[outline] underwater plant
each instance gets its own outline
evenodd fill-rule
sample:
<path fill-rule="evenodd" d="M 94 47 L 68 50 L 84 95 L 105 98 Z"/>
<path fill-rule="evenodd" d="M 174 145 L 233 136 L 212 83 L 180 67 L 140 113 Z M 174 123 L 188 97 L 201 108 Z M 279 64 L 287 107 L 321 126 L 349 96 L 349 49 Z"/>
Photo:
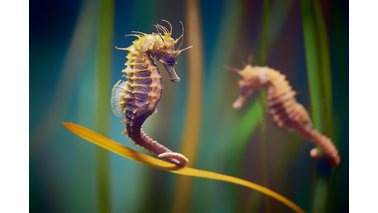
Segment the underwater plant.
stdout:
<path fill-rule="evenodd" d="M 129 52 L 127 55 L 126 67 L 122 72 L 127 80 L 119 80 L 114 86 L 112 92 L 112 106 L 113 112 L 117 115 L 126 117 L 120 122 L 126 124 L 126 129 L 123 133 L 128 135 L 131 140 L 142 147 L 158 155 L 158 157 L 166 159 L 180 166 L 184 166 L 189 160 L 183 155 L 172 151 L 146 135 L 142 130 L 142 126 L 144 122 L 152 113 L 156 112 L 156 108 L 162 93 L 162 78 L 155 62 L 157 61 L 163 64 L 170 76 L 172 82 L 177 82 L 181 80 L 176 73 L 174 67 L 177 63 L 176 58 L 184 51 L 192 47 L 192 46 L 180 49 L 183 43 L 184 33 L 184 27 L 181 21 L 182 33 L 177 39 L 172 39 L 172 26 L 167 20 L 161 20 L 169 24 L 170 29 L 158 24 L 154 25 L 156 27 L 157 33 L 148 34 L 136 31 L 131 31 L 134 33 L 129 36 L 134 36 L 138 38 L 127 48 L 116 48 L 120 50 L 125 50 Z M 176 51 L 175 46 L 180 40 L 181 41 Z"/>
<path fill-rule="evenodd" d="M 318 145 L 323 149 L 330 162 L 334 166 L 339 165 L 340 159 L 338 151 L 330 139 L 322 134 L 317 130 L 313 128 L 311 119 L 308 113 L 304 107 L 296 101 L 295 97 L 296 93 L 285 78 L 283 74 L 278 71 L 268 67 L 263 67 L 257 66 L 247 65 L 242 69 L 228 67 L 228 69 L 240 75 L 242 79 L 239 81 L 240 93 L 238 98 L 233 104 L 233 108 L 241 108 L 245 103 L 249 96 L 262 87 L 266 86 L 268 91 L 268 103 L 269 113 L 272 117 L 278 127 L 295 131 L 304 138 L 309 140 Z M 319 157 L 321 156 L 317 149 L 313 148 L 309 154 L 313 157 Z"/>

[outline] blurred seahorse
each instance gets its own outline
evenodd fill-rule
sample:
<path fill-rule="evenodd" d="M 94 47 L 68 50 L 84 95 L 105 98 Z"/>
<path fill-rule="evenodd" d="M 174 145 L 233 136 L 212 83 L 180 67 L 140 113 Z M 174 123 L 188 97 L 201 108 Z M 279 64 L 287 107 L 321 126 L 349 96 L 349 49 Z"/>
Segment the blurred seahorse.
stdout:
<path fill-rule="evenodd" d="M 333 166 L 340 164 L 340 158 L 337 150 L 330 139 L 322 134 L 317 130 L 312 127 L 312 123 L 308 113 L 303 106 L 296 101 L 295 97 L 296 93 L 291 87 L 285 76 L 278 71 L 268 67 L 263 67 L 247 65 L 241 70 L 229 66 L 228 69 L 240 75 L 243 79 L 239 80 L 240 93 L 238 99 L 233 104 L 233 108 L 241 108 L 244 104 L 250 95 L 262 87 L 267 87 L 268 93 L 268 104 L 269 112 L 278 127 L 296 131 L 299 135 L 308 140 L 321 147 Z M 315 147 L 310 152 L 311 157 L 319 157 L 320 155 Z"/>
<path fill-rule="evenodd" d="M 154 25 L 158 33 L 147 34 L 133 30 L 131 35 L 138 38 L 127 48 L 116 48 L 120 50 L 124 50 L 128 51 L 127 57 L 126 68 L 122 71 L 127 80 L 121 80 L 116 83 L 112 91 L 112 108 L 114 113 L 119 116 L 125 116 L 125 120 L 120 121 L 126 124 L 126 130 L 123 132 L 136 144 L 158 155 L 158 157 L 165 159 L 180 166 L 184 166 L 189 160 L 183 155 L 172 151 L 146 135 L 142 129 L 142 124 L 152 113 L 156 112 L 156 108 L 162 93 L 162 78 L 155 61 L 162 63 L 169 74 L 172 82 L 177 82 L 181 80 L 176 73 L 174 67 L 176 63 L 176 58 L 184 51 L 192 47 L 192 46 L 179 50 L 183 42 L 184 32 L 184 28 L 181 21 L 182 33 L 177 39 L 172 39 L 172 26 L 167 20 L 161 20 L 169 24 L 170 30 L 163 26 L 158 24 Z M 175 50 L 175 45 L 181 40 L 177 50 Z"/>

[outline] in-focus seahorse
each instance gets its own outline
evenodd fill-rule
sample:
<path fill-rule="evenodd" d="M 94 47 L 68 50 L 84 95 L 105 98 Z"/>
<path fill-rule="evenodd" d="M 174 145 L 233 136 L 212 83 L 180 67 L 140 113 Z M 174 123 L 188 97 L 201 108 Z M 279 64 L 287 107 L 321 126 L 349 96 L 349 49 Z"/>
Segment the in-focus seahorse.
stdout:
<path fill-rule="evenodd" d="M 158 155 L 158 157 L 165 159 L 180 166 L 184 166 L 189 160 L 183 155 L 172 151 L 146 135 L 142 129 L 142 125 L 147 118 L 155 111 L 162 94 L 162 78 L 155 61 L 162 63 L 169 74 L 172 82 L 177 82 L 181 80 L 176 73 L 174 67 L 176 63 L 176 58 L 184 51 L 192 47 L 192 46 L 182 49 L 180 49 L 183 42 L 184 32 L 184 28 L 181 21 L 182 33 L 177 39 L 172 39 L 172 26 L 167 20 L 162 20 L 170 25 L 170 30 L 163 26 L 158 24 L 154 25 L 157 30 L 157 33 L 148 34 L 135 31 L 130 35 L 138 38 L 127 48 L 116 48 L 120 50 L 124 50 L 128 51 L 126 64 L 126 68 L 122 71 L 127 80 L 121 80 L 116 83 L 112 91 L 112 108 L 115 114 L 119 116 L 125 116 L 125 120 L 120 121 L 126 124 L 126 129 L 124 132 L 133 142 Z M 176 51 L 175 45 L 181 40 L 181 41 Z"/>
<path fill-rule="evenodd" d="M 312 123 L 309 115 L 303 106 L 296 101 L 295 97 L 296 93 L 285 78 L 285 76 L 278 71 L 268 67 L 263 67 L 247 65 L 242 69 L 228 67 L 228 69 L 238 74 L 243 78 L 239 81 L 240 93 L 238 99 L 233 104 L 233 108 L 241 108 L 244 104 L 250 95 L 262 87 L 267 87 L 268 93 L 268 104 L 269 112 L 278 127 L 296 131 L 300 135 L 306 139 L 321 147 L 333 166 L 340 164 L 340 158 L 337 150 L 330 139 L 322 134 L 317 130 L 312 127 Z M 309 154 L 313 157 L 319 157 L 319 154 L 314 147 Z"/>

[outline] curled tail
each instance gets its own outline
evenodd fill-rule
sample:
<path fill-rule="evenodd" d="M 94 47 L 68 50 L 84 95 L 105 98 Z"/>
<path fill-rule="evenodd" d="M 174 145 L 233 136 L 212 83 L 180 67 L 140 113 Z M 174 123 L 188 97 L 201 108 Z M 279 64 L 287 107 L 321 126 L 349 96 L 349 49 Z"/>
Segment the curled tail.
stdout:
<path fill-rule="evenodd" d="M 134 120 L 129 119 L 126 124 L 126 131 L 130 139 L 138 145 L 150 151 L 155 154 L 157 154 L 159 158 L 162 158 L 180 166 L 185 166 L 185 165 L 188 161 L 188 159 L 183 155 L 179 153 L 173 152 L 169 149 L 155 140 L 145 134 L 146 133 L 142 130 L 141 125 L 144 121 L 143 117 L 138 123 L 138 119 Z"/>
<path fill-rule="evenodd" d="M 318 130 L 304 127 L 300 127 L 296 129 L 298 133 L 308 140 L 321 147 L 327 157 L 333 166 L 335 166 L 339 165 L 340 161 L 340 157 L 339 156 L 338 151 L 330 139 L 319 132 Z M 317 148 L 313 148 L 310 152 L 310 155 L 315 158 L 321 157 L 320 153 L 318 152 Z"/>
<path fill-rule="evenodd" d="M 140 138 L 142 139 L 139 144 L 142 146 L 144 145 L 144 147 L 150 147 L 147 149 L 159 155 L 158 156 L 159 158 L 163 158 L 168 160 L 178 165 L 183 166 L 188 162 L 188 159 L 183 155 L 179 153 L 175 152 L 173 152 L 169 149 L 146 135 L 142 129 L 140 129 Z"/>

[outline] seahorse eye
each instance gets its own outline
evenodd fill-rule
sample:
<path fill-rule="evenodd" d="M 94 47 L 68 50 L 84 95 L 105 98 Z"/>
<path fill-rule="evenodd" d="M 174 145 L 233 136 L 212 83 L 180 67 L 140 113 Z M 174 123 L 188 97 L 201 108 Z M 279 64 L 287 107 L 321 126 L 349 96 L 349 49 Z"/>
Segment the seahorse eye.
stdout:
<path fill-rule="evenodd" d="M 174 66 L 175 64 L 175 58 L 171 56 L 168 56 L 165 60 L 166 64 L 169 66 Z"/>

